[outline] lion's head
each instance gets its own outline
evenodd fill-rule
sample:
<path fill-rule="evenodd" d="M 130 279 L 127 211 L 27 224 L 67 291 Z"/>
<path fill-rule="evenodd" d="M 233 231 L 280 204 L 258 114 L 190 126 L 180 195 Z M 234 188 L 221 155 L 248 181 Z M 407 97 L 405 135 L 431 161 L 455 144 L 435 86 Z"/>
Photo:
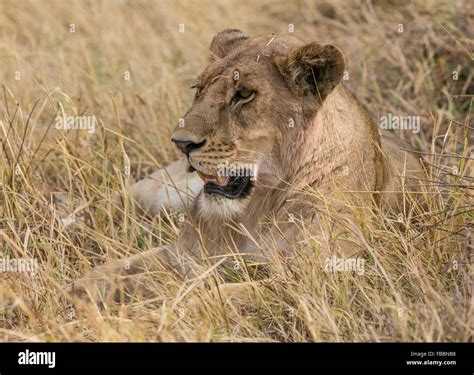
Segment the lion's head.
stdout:
<path fill-rule="evenodd" d="M 195 169 L 204 181 L 204 187 L 197 199 L 199 208 L 209 214 L 229 217 L 244 210 L 256 195 L 285 181 L 290 182 L 295 174 L 295 159 L 306 136 L 307 126 L 326 98 L 341 80 L 345 66 L 343 53 L 337 47 L 317 43 L 305 44 L 291 36 L 271 36 L 249 37 L 238 30 L 226 30 L 214 36 L 210 48 L 210 63 L 199 76 L 194 86 L 196 93 L 194 103 L 177 125 L 171 140 L 187 155 L 191 169 Z"/>

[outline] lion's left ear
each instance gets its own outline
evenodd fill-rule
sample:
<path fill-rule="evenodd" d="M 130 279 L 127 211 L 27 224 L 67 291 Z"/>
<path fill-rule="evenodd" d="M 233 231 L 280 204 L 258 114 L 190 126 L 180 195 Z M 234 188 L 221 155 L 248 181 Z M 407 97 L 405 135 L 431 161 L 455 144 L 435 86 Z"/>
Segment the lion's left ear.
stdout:
<path fill-rule="evenodd" d="M 288 56 L 279 56 L 275 58 L 275 62 L 280 72 L 285 78 L 290 87 L 298 94 L 303 95 L 313 94 L 324 100 L 340 81 L 343 75 L 345 67 L 345 60 L 342 51 L 338 48 L 332 45 L 323 45 L 315 42 L 304 46 L 296 48 L 290 52 Z"/>

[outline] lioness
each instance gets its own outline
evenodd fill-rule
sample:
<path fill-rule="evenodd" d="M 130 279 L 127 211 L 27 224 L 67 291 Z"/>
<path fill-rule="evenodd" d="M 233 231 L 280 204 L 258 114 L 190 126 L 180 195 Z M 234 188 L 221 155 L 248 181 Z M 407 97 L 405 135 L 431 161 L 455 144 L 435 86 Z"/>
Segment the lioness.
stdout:
<path fill-rule="evenodd" d="M 344 192 L 367 204 L 374 202 L 396 211 L 405 180 L 422 176 L 422 169 L 419 159 L 404 150 L 409 147 L 389 133 L 381 135 L 365 109 L 341 82 L 345 69 L 345 59 L 341 50 L 333 45 L 315 43 L 305 44 L 292 35 L 249 37 L 238 30 L 232 29 L 219 32 L 211 42 L 209 64 L 199 76 L 194 86 L 196 90 L 195 101 L 176 127 L 172 140 L 185 156 L 132 186 L 131 192 L 134 199 L 149 213 L 156 214 L 164 207 L 173 208 L 187 206 L 186 220 L 176 245 L 153 249 L 130 258 L 94 269 L 79 281 L 73 284 L 73 289 L 86 290 L 90 281 L 120 274 L 134 274 L 151 268 L 156 260 L 181 273 L 194 276 L 191 263 L 214 259 L 231 249 L 263 261 L 268 254 L 270 242 L 274 250 L 289 251 L 288 239 L 296 242 L 299 232 L 288 216 L 313 219 L 320 195 L 336 203 L 340 192 Z M 190 196 L 193 203 L 187 205 Z"/>

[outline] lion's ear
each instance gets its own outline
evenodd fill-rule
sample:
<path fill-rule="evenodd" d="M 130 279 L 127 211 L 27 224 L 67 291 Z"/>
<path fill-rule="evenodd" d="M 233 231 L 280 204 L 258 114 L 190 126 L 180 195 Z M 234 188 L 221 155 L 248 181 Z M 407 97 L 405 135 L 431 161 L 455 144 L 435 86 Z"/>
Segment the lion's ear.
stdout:
<path fill-rule="evenodd" d="M 340 81 L 343 75 L 345 67 L 344 55 L 340 49 L 332 45 L 323 45 L 319 43 L 311 43 L 307 45 L 293 49 L 287 56 L 282 56 L 276 57 L 275 61 L 280 72 L 285 78 L 290 87 L 298 94 L 306 95 L 310 93 L 320 97 L 323 101 L 326 97 Z"/>
<path fill-rule="evenodd" d="M 228 54 L 228 53 L 242 42 L 249 38 L 248 36 L 241 31 L 237 29 L 227 29 L 222 31 L 215 35 L 211 43 L 210 48 L 210 57 L 211 61 L 222 58 Z"/>

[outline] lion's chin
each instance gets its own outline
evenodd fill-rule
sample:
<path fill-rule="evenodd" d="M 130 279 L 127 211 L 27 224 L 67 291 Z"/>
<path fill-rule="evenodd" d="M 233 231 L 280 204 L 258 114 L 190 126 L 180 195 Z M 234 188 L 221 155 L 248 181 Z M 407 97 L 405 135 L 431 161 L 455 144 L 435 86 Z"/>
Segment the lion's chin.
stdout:
<path fill-rule="evenodd" d="M 199 203 L 198 205 L 200 214 L 203 218 L 230 219 L 234 218 L 243 213 L 248 203 L 248 199 L 229 199 L 219 195 L 202 192 L 199 197 Z"/>

